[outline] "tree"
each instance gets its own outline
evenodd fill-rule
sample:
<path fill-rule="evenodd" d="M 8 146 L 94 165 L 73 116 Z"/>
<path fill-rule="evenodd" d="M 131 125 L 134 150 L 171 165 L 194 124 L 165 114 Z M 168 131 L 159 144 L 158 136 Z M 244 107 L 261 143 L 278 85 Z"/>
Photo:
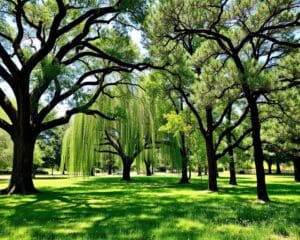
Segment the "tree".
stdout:
<path fill-rule="evenodd" d="M 52 169 L 52 175 L 55 167 L 57 167 L 56 168 L 60 166 L 61 146 L 62 142 L 63 130 L 64 129 L 60 126 L 48 130 L 41 133 L 36 143 L 40 146 L 39 147 L 43 153 L 43 163 L 44 161 L 43 167 L 47 167 Z"/>
<path fill-rule="evenodd" d="M 261 93 L 256 87 L 263 81 L 267 74 L 265 70 L 274 65 L 278 59 L 287 54 L 289 48 L 299 47 L 300 43 L 295 36 L 295 29 L 300 26 L 298 9 L 299 5 L 299 1 L 261 1 L 257 2 L 248 0 L 224 1 L 196 1 L 192 0 L 188 1 L 171 0 L 159 3 L 155 11 L 159 13 L 156 23 L 158 24 L 162 33 L 159 35 L 165 39 L 162 44 L 168 45 L 172 41 L 179 43 L 185 43 L 194 36 L 214 42 L 221 50 L 225 60 L 232 59 L 240 76 L 239 82 L 249 106 L 253 142 L 254 156 L 257 180 L 257 196 L 259 200 L 269 201 L 265 180 L 263 164 L 264 159 L 263 155 L 260 130 L 261 129 L 257 101 Z"/>
<path fill-rule="evenodd" d="M 110 119 L 110 117 L 90 108 L 93 102 L 110 86 L 120 84 L 122 80 L 113 83 L 107 80 L 107 76 L 115 72 L 131 72 L 136 69 L 141 70 L 145 69 L 150 64 L 138 64 L 135 59 L 136 54 L 127 48 L 130 42 L 120 22 L 134 25 L 141 19 L 147 4 L 146 1 L 130 1 L 126 0 L 112 1 L 65 1 L 61 0 L 37 1 L 17 0 L 19 1 L 1 1 L 0 34 L 0 79 L 8 84 L 14 96 L 12 97 L 4 90 L 0 88 L 0 105 L 10 120 L 0 119 L 0 128 L 4 129 L 11 136 L 14 145 L 13 170 L 9 186 L 0 193 L 7 194 L 29 194 L 37 192 L 32 181 L 33 151 L 38 135 L 44 131 L 68 122 L 72 115 L 79 113 L 91 114 Z M 70 108 L 66 111 L 64 116 L 49 120 L 47 118 L 54 108 L 67 101 L 72 103 Z M 90 87 L 96 88 L 93 94 L 89 93 Z M 12 98 L 16 101 L 16 107 L 12 103 Z"/>
<path fill-rule="evenodd" d="M 106 97 L 107 100 L 97 101 L 98 107 L 102 106 L 103 109 L 116 109 L 118 118 L 114 121 L 109 122 L 105 120 L 96 119 L 92 117 L 80 115 L 76 116 L 69 129 L 64 140 L 63 155 L 63 161 L 68 161 L 67 168 L 73 172 L 80 172 L 84 174 L 89 173 L 89 169 L 93 168 L 96 158 L 105 159 L 109 155 L 116 155 L 121 159 L 123 166 L 123 174 L 122 179 L 126 181 L 130 181 L 130 170 L 133 163 L 144 149 L 153 149 L 154 154 L 156 140 L 153 131 L 155 131 L 153 121 L 152 114 L 147 104 L 139 93 L 135 90 L 122 87 L 117 90 L 113 93 L 109 93 L 110 97 Z M 103 105 L 106 101 L 106 106 Z"/>

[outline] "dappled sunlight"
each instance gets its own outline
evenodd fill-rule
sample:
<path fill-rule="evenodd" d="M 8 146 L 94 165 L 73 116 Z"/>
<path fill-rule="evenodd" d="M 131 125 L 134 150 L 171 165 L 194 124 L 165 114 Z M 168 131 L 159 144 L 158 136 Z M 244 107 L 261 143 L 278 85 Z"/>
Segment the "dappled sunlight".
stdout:
<path fill-rule="evenodd" d="M 255 187 L 252 176 L 242 176 L 239 186 L 233 187 L 227 184 L 228 178 L 219 178 L 220 191 L 216 193 L 210 193 L 204 190 L 206 185 L 206 180 L 195 178 L 187 185 L 178 185 L 178 179 L 171 177 L 161 177 L 155 176 L 150 178 L 142 177 L 134 177 L 131 183 L 125 183 L 114 177 L 107 177 L 55 179 L 37 179 L 36 184 L 41 191 L 41 194 L 25 196 L 0 196 L 0 212 L 1 216 L 0 239 L 123 239 L 176 239 L 204 239 L 208 239 L 212 236 L 216 239 L 232 239 L 242 236 L 242 239 L 267 239 L 271 236 L 278 239 L 283 235 L 289 239 L 295 239 L 299 231 L 296 227 L 299 223 L 299 184 L 295 184 L 291 178 L 272 177 L 268 179 L 270 192 L 273 202 L 266 204 L 258 204 L 255 200 Z M 258 236 L 254 233 L 263 227 L 267 230 L 262 231 L 262 235 Z M 281 185 L 280 179 L 285 180 Z"/>

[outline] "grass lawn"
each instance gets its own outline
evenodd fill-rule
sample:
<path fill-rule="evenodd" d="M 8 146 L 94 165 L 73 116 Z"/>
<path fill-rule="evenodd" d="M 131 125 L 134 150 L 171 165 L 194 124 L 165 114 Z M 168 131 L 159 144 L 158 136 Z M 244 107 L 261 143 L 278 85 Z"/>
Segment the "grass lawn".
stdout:
<path fill-rule="evenodd" d="M 111 239 L 115 240 L 124 239 L 177 239 L 256 239 L 300 239 L 300 184 L 294 182 L 292 176 L 267 176 L 267 180 L 270 197 L 273 202 L 265 204 L 255 201 L 255 177 L 248 175 L 238 175 L 239 187 L 233 187 L 227 184 L 228 177 L 219 177 L 220 193 L 210 193 L 206 191 L 207 179 L 194 178 L 189 185 L 177 185 L 178 178 L 157 176 L 149 177 L 134 177 L 131 183 L 121 182 L 119 177 L 104 177 L 57 179 L 48 178 L 35 180 L 35 184 L 42 193 L 29 196 L 0 196 L 0 239 L 28 240 L 35 239 L 83 239 Z M 7 180 L 0 180 L 0 187 L 4 189 Z"/>

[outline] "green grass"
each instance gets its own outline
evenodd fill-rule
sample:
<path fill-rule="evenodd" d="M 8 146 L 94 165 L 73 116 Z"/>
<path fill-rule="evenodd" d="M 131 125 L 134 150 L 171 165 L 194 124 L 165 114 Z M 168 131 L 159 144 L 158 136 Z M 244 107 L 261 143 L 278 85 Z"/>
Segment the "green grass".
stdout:
<path fill-rule="evenodd" d="M 30 240 L 35 239 L 83 239 L 111 239 L 115 240 L 124 239 L 228 239 L 300 239 L 300 184 L 294 182 L 291 176 L 267 176 L 269 194 L 273 202 L 265 204 L 256 201 L 254 176 L 247 175 L 238 177 L 239 187 L 233 187 L 227 184 L 228 179 L 224 177 L 219 178 L 220 193 L 212 193 L 205 191 L 207 179 L 194 178 L 189 185 L 177 185 L 178 178 L 172 177 L 134 177 L 131 183 L 121 182 L 118 177 L 96 177 L 85 179 L 80 178 L 60 179 L 43 179 L 35 180 L 35 184 L 43 193 L 29 196 L 0 196 L 0 239 Z M 6 186 L 6 180 L 0 180 L 0 187 Z"/>

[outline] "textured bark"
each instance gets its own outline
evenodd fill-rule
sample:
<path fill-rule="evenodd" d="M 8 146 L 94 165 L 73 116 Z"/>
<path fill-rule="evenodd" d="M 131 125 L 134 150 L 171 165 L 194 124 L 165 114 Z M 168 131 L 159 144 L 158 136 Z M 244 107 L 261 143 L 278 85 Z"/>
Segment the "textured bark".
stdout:
<path fill-rule="evenodd" d="M 13 139 L 14 144 L 13 167 L 12 173 L 11 177 L 10 182 L 7 188 L 1 191 L 1 194 L 34 194 L 38 192 L 35 188 L 33 184 L 32 178 L 33 174 L 33 159 L 34 147 L 36 139 L 36 136 L 32 134 L 29 127 L 25 128 L 20 124 L 16 130 L 15 135 Z"/>

